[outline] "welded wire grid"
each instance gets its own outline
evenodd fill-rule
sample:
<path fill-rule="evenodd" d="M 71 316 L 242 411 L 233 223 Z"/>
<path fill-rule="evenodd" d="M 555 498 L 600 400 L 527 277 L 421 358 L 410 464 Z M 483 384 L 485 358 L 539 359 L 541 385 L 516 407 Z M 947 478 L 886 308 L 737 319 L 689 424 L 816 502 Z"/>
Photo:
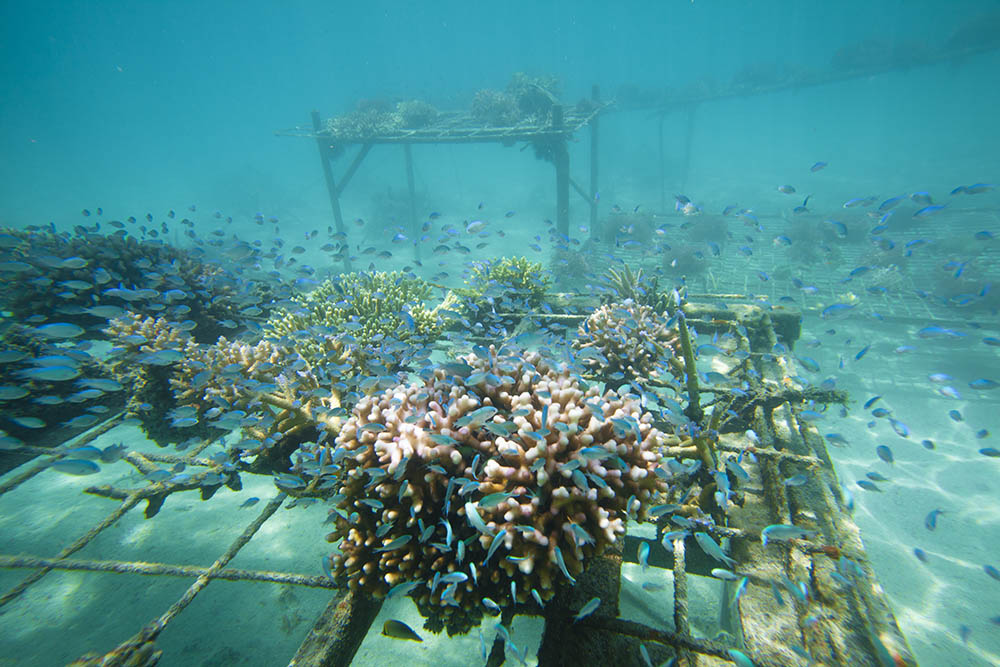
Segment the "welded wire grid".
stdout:
<path fill-rule="evenodd" d="M 738 572 L 750 578 L 748 591 L 739 601 L 737 625 L 726 629 L 759 666 L 799 664 L 790 647 L 806 645 L 813 654 L 858 664 L 874 664 L 872 643 L 864 637 L 882 637 L 905 655 L 909 653 L 869 566 L 855 525 L 839 508 L 835 480 L 822 438 L 795 420 L 793 405 L 786 403 L 769 415 L 758 404 L 754 427 L 760 437 L 755 463 L 743 459 L 752 480 L 740 490 L 749 499 L 739 521 L 707 529 L 717 539 L 734 540 Z M 195 581 L 173 605 L 108 654 L 118 659 L 156 655 L 155 641 L 165 628 L 214 579 L 239 580 L 333 589 L 338 587 L 327 577 L 283 572 L 227 569 L 227 565 L 252 538 L 288 497 L 282 491 L 276 494 L 210 567 L 159 563 L 74 559 L 70 557 L 145 500 L 148 515 L 172 492 L 199 489 L 198 476 L 183 484 L 156 483 L 139 489 L 118 489 L 106 486 L 87 488 L 89 494 L 121 500 L 120 505 L 87 532 L 51 558 L 29 555 L 0 555 L 0 567 L 32 569 L 32 573 L 0 598 L 0 610 L 54 569 L 159 576 L 195 577 Z M 771 523 L 802 523 L 803 517 L 820 525 L 825 540 L 847 553 L 862 568 L 864 580 L 834 600 L 820 594 L 804 603 L 776 606 L 769 585 L 784 578 L 832 587 L 828 555 L 814 546 L 792 544 L 760 548 L 760 529 Z M 673 542 L 673 632 L 666 632 L 626 620 L 592 617 L 579 622 L 578 630 L 599 629 L 673 647 L 683 659 L 700 654 L 726 658 L 733 645 L 693 636 L 689 620 L 688 581 L 691 540 L 678 539 Z M 751 352 L 763 381 L 746 372 L 748 364 L 734 374 L 755 384 L 754 390 L 773 395 L 782 389 L 774 380 L 788 373 L 783 358 L 769 363 L 731 323 L 740 347 Z M 211 442 L 204 442 L 184 455 L 128 453 L 124 459 L 145 475 L 158 463 L 195 465 L 214 470 L 219 466 L 199 455 Z M 379 608 L 367 609 L 356 601 L 346 603 L 345 609 L 360 618 L 355 634 L 363 636 Z M 721 457 L 735 457 L 747 447 L 746 439 L 724 439 L 717 448 Z M 6 483 L 0 493 L 9 491 L 47 467 L 40 462 Z M 793 490 L 782 483 L 793 470 L 810 474 L 810 484 Z M 303 647 L 329 630 L 330 604 Z M 691 320 L 702 330 L 726 325 L 718 320 Z M 81 437 L 74 445 L 82 445 L 108 429 L 107 425 Z M 35 453 L 52 455 L 51 450 L 43 449 Z"/>
<path fill-rule="evenodd" d="M 120 504 L 102 520 L 51 558 L 26 555 L 0 555 L 0 567 L 32 569 L 31 573 L 15 586 L 0 596 L 0 611 L 54 569 L 155 576 L 194 577 L 194 581 L 181 598 L 160 616 L 151 620 L 141 631 L 108 653 L 122 662 L 131 656 L 136 659 L 155 653 L 154 642 L 167 626 L 212 580 L 247 581 L 325 589 L 337 589 L 336 585 L 327 577 L 291 573 L 226 568 L 228 564 L 250 541 L 289 496 L 279 491 L 210 567 L 129 561 L 71 559 L 72 555 L 85 547 L 104 531 L 114 525 L 128 512 L 147 502 L 147 515 L 155 512 L 166 497 L 180 491 L 201 489 L 199 478 L 220 467 L 211 461 L 199 458 L 200 453 L 213 442 L 208 439 L 183 456 L 130 452 L 123 458 L 144 475 L 154 469 L 153 461 L 169 464 L 181 463 L 212 467 L 183 484 L 160 482 L 138 489 L 121 489 L 105 486 L 86 488 L 88 494 L 121 500 Z M 47 461 L 34 465 L 8 480 L 0 489 L 0 494 L 10 491 L 48 468 Z M 74 447 L 83 446 L 116 425 L 120 419 L 120 414 L 73 442 Z M 58 453 L 42 448 L 28 448 L 32 453 L 60 457 Z"/>

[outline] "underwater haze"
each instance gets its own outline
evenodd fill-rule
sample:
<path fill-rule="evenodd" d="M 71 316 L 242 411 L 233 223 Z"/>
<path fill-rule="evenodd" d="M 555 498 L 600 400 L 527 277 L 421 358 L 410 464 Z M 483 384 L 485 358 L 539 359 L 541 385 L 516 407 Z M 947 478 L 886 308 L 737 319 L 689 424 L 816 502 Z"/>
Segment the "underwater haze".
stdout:
<path fill-rule="evenodd" d="M 0 154 L 0 666 L 57 665 L 113 650 L 167 611 L 263 511 L 267 521 L 231 562 L 247 580 L 214 582 L 156 635 L 161 665 L 287 665 L 340 585 L 385 599 L 351 664 L 485 665 L 490 645 L 510 664 L 539 664 L 544 621 L 512 609 L 557 604 L 602 552 L 627 543 L 619 617 L 673 633 L 671 539 L 703 551 L 714 577 L 691 577 L 692 633 L 721 647 L 715 660 L 767 665 L 725 621 L 749 586 L 810 627 L 849 621 L 808 612 L 811 604 L 860 596 L 859 562 L 872 569 L 891 612 L 868 629 L 863 664 L 1000 665 L 1000 129 L 1000 4 L 993 2 L 816 2 L 667 0 L 659 2 L 67 2 L 4 3 L 0 9 Z M 776 545 L 753 535 L 754 548 L 835 553 L 833 592 L 805 593 L 806 580 L 767 585 L 734 564 L 744 471 L 762 446 L 750 405 L 763 396 L 796 395 L 788 410 L 829 451 L 829 498 L 860 531 L 860 556 L 796 515 L 772 517 Z M 671 664 L 667 642 L 643 641 L 617 664 Z M 201 568 L 159 576 L 113 573 L 110 561 Z M 810 645 L 807 631 L 781 664 L 839 664 Z M 606 613 L 599 597 L 566 597 L 583 626 Z M 703 304 L 714 314 L 687 337 L 683 304 Z M 791 495 L 825 462 L 814 460 L 779 485 Z M 530 517 L 548 512 L 562 524 L 549 535 Z M 606 425 L 603 436 L 579 437 L 588 418 Z M 700 379 L 704 414 L 691 403 L 691 376 Z M 736 316 L 741 303 L 760 310 L 756 325 Z M 53 569 L 24 558 L 85 560 Z M 561 516 L 566 497 L 590 506 Z M 571 134 L 549 132 L 563 112 Z M 136 510 L 109 521 L 120 501 Z M 436 548 L 427 566 L 407 564 Z M 772 331 L 762 348 L 754 325 Z"/>

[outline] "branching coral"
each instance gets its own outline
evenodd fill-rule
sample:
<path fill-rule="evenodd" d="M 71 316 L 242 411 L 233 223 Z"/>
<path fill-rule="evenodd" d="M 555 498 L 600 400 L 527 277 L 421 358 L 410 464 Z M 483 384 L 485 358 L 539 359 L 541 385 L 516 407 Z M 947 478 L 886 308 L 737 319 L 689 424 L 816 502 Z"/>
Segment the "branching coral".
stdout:
<path fill-rule="evenodd" d="M 573 345 L 584 365 L 599 374 L 604 380 L 617 384 L 638 378 L 657 378 L 660 374 L 659 368 L 666 366 L 675 377 L 683 378 L 683 365 L 677 358 L 680 346 L 677 330 L 667 325 L 667 318 L 648 307 L 628 299 L 620 303 L 604 305 L 596 310 L 580 325 Z"/>
<path fill-rule="evenodd" d="M 268 321 L 266 330 L 268 335 L 277 337 L 291 335 L 318 327 L 329 333 L 350 333 L 358 343 L 365 346 L 374 345 L 391 336 L 398 340 L 405 340 L 415 336 L 432 336 L 440 331 L 440 322 L 433 312 L 425 307 L 424 300 L 430 297 L 432 287 L 425 282 L 398 272 L 347 273 L 325 282 L 307 295 L 295 298 L 298 308 L 277 313 Z"/>
<path fill-rule="evenodd" d="M 438 115 L 438 110 L 430 104 L 421 100 L 410 100 L 401 102 L 396 105 L 396 113 L 399 117 L 401 126 L 405 128 L 423 128 L 433 123 L 436 119 Z"/>
<path fill-rule="evenodd" d="M 161 445 L 197 436 L 210 437 L 241 428 L 247 437 L 239 446 L 241 457 L 256 457 L 253 468 L 283 471 L 288 469 L 289 455 L 303 439 L 314 438 L 325 413 L 339 405 L 339 391 L 319 386 L 331 380 L 324 367 L 313 368 L 296 350 L 265 340 L 252 344 L 220 338 L 213 346 L 196 345 L 175 323 L 131 314 L 113 321 L 106 332 L 125 349 L 115 369 L 122 382 L 134 388 L 128 410 L 140 418 L 145 432 Z M 330 353 L 322 361 L 345 360 L 347 352 L 343 345 L 328 336 L 315 344 Z"/>
<path fill-rule="evenodd" d="M 184 358 L 196 356 L 199 348 L 191 336 L 177 325 L 166 320 L 129 312 L 110 321 L 104 332 L 115 343 L 120 346 L 121 354 L 111 368 L 116 379 L 129 390 L 129 399 L 126 408 L 129 414 L 139 418 L 148 437 L 163 446 L 198 433 L 184 433 L 183 436 L 170 426 L 169 414 L 176 406 L 170 387 L 171 366 Z"/>
<path fill-rule="evenodd" d="M 193 251 L 177 248 L 158 241 L 139 240 L 121 230 L 111 235 L 96 234 L 92 228 L 77 227 L 74 235 L 58 234 L 50 230 L 1 230 L 9 244 L 0 249 L 0 261 L 17 270 L 1 274 L 12 283 L 0 296 L 0 305 L 21 320 L 36 314 L 58 312 L 62 320 L 89 326 L 122 313 L 124 309 L 157 311 L 171 319 L 192 321 L 197 325 L 191 332 L 200 342 L 212 341 L 226 328 L 247 317 L 246 308 L 262 309 L 266 285 L 244 279 L 227 270 L 221 265 L 204 261 Z M 15 240 L 23 241 L 22 245 L 13 244 Z"/>
<path fill-rule="evenodd" d="M 516 98 L 505 93 L 490 89 L 483 89 L 476 92 L 471 105 L 470 113 L 474 119 L 487 125 L 502 127 L 515 125 L 521 116 Z"/>
<path fill-rule="evenodd" d="M 490 299 L 495 309 L 502 310 L 515 306 L 531 309 L 539 306 L 551 284 L 551 277 L 544 269 L 541 263 L 533 262 L 523 257 L 506 257 L 473 264 L 468 284 L 477 295 Z"/>
<path fill-rule="evenodd" d="M 321 456 L 342 466 L 336 529 L 327 538 L 340 543 L 340 552 L 332 558 L 335 575 L 380 598 L 405 581 L 417 584 L 410 593 L 434 631 L 465 632 L 481 618 L 486 598 L 501 606 L 551 598 L 559 582 L 574 580 L 592 559 L 623 534 L 628 516 L 643 518 L 650 501 L 666 485 L 654 472 L 665 435 L 655 429 L 637 399 L 585 388 L 566 370 L 559 371 L 534 353 L 524 355 L 492 348 L 435 369 L 424 382 L 400 387 L 360 400 L 332 445 Z"/>
<path fill-rule="evenodd" d="M 633 272 L 627 264 L 623 264 L 620 272 L 613 267 L 608 268 L 604 277 L 612 290 L 612 296 L 604 298 L 609 303 L 616 301 L 630 300 L 640 305 L 649 307 L 656 313 L 664 313 L 677 304 L 672 300 L 670 295 L 659 290 L 659 277 L 647 278 L 641 268 Z"/>

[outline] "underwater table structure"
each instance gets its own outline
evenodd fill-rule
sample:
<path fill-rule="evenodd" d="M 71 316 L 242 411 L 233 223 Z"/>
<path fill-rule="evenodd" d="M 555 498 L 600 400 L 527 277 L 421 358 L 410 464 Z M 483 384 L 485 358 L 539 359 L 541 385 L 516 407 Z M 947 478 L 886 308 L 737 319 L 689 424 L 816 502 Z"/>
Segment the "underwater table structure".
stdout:
<path fill-rule="evenodd" d="M 562 585 L 543 610 L 530 603 L 506 608 L 496 620 L 508 626 L 515 615 L 542 615 L 545 626 L 538 652 L 538 665 L 589 664 L 644 665 L 647 658 L 656 665 L 675 655 L 679 665 L 725 665 L 743 656 L 759 667 L 815 664 L 887 665 L 916 663 L 867 557 L 861 535 L 849 512 L 851 503 L 836 478 L 824 439 L 799 413 L 805 403 L 843 403 L 847 396 L 832 390 L 788 385 L 787 359 L 769 354 L 776 342 L 795 343 L 801 315 L 792 308 L 770 312 L 727 295 L 703 295 L 709 303 L 686 303 L 682 320 L 704 333 L 732 333 L 746 355 L 729 376 L 746 382 L 747 391 L 701 386 L 688 374 L 689 409 L 712 409 L 722 435 L 714 449 L 675 446 L 662 454 L 699 458 L 730 481 L 735 508 L 700 528 L 727 547 L 740 581 L 721 581 L 719 632 L 710 638 L 692 630 L 692 577 L 711 577 L 714 564 L 691 535 L 673 537 L 667 515 L 641 525 L 587 567 L 575 586 Z M 176 602 L 119 645 L 80 658 L 74 665 L 155 665 L 164 657 L 156 639 L 206 587 L 221 579 L 331 590 L 331 600 L 288 663 L 300 667 L 350 665 L 383 603 L 359 591 L 341 589 L 325 575 L 233 569 L 228 565 L 295 491 L 279 490 L 208 567 L 175 563 L 83 560 L 72 556 L 131 511 L 144 506 L 147 519 L 153 518 L 172 494 L 197 490 L 208 503 L 221 485 L 202 487 L 197 476 L 183 483 L 159 482 L 138 488 L 90 487 L 85 490 L 97 503 L 109 498 L 119 503 L 86 533 L 54 554 L 0 554 L 0 568 L 30 571 L 18 585 L 0 595 L 0 613 L 50 572 L 59 570 L 185 578 L 192 582 Z M 619 618 L 623 564 L 643 559 L 636 554 L 648 547 L 648 565 L 672 574 L 670 601 L 673 615 L 655 626 Z M 124 459 L 141 473 L 154 469 L 156 463 L 213 465 L 201 456 L 209 441 L 180 454 L 129 452 Z M 766 540 L 766 527 L 776 524 L 810 526 L 814 540 Z M 46 469 L 41 462 L 0 485 L 2 496 Z M 606 601 L 595 614 L 574 621 L 573 612 L 596 596 Z M 498 634 L 485 664 L 505 664 L 505 642 Z M 704 498 L 715 490 L 703 481 L 686 489 Z M 784 481 L 795 475 L 804 483 L 792 486 Z M 683 517 L 687 501 L 679 497 L 667 501 L 680 503 Z M 86 434 L 74 445 L 82 445 L 94 436 Z"/>
<path fill-rule="evenodd" d="M 569 236 L 569 193 L 571 186 L 589 206 L 592 230 L 596 225 L 597 217 L 599 116 L 608 105 L 601 102 L 599 86 L 594 85 L 590 102 L 567 107 L 554 102 L 545 116 L 523 117 L 513 122 L 501 125 L 486 123 L 465 111 L 438 112 L 433 119 L 417 127 L 355 128 L 334 132 L 318 111 L 311 112 L 311 128 L 295 128 L 276 132 L 280 136 L 295 136 L 315 139 L 337 231 L 346 235 L 340 199 L 351 179 L 375 145 L 399 145 L 403 147 L 410 206 L 411 228 L 417 236 L 416 195 L 414 181 L 412 146 L 422 144 L 471 144 L 498 143 L 504 146 L 523 144 L 534 149 L 536 157 L 551 162 L 555 168 L 556 226 L 560 233 Z M 570 158 L 567 145 L 575 133 L 586 126 L 590 127 L 590 157 L 589 186 L 585 189 L 570 176 Z M 347 146 L 357 146 L 358 150 L 344 172 L 338 177 L 334 176 L 332 164 Z"/>

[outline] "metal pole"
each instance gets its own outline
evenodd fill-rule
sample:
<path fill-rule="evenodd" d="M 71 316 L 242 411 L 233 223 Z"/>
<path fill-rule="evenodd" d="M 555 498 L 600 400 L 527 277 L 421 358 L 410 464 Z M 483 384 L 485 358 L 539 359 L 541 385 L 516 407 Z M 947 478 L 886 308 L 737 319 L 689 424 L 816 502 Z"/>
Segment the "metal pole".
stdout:
<path fill-rule="evenodd" d="M 329 140 L 318 135 L 321 129 L 321 121 L 319 112 L 313 109 L 311 116 L 314 131 L 317 135 L 317 142 L 325 181 L 328 191 L 337 231 L 345 237 L 343 243 L 347 243 L 345 228 L 335 181 L 333 175 L 331 163 L 331 154 Z M 344 267 L 347 272 L 351 270 L 349 253 L 344 253 Z"/>
<path fill-rule="evenodd" d="M 685 140 L 685 160 L 682 185 L 682 191 L 686 191 L 687 181 L 689 174 L 692 152 L 693 139 L 695 123 L 695 113 L 698 105 L 691 105 L 688 110 L 687 124 L 687 128 Z"/>
<path fill-rule="evenodd" d="M 411 234 L 414 244 L 414 259 L 420 261 L 419 242 L 420 231 L 418 226 L 416 210 L 416 198 L 411 144 L 404 144 L 404 152 L 407 180 L 410 202 L 410 226 Z"/>
<path fill-rule="evenodd" d="M 598 182 L 599 165 L 598 163 L 599 129 L 600 114 L 598 113 L 590 122 L 590 146 L 591 150 L 590 159 L 590 238 L 594 240 L 597 236 L 598 212 L 599 199 Z M 592 88 L 592 100 L 596 105 L 600 105 L 600 91 L 599 86 L 595 84 Z"/>
<path fill-rule="evenodd" d="M 660 202 L 659 209 L 661 213 L 666 213 L 665 173 L 665 157 L 663 133 L 663 128 L 665 120 L 665 113 L 659 114 L 658 129 L 658 144 L 659 166 Z"/>
<path fill-rule="evenodd" d="M 556 190 L 557 208 L 556 212 L 557 232 L 568 237 L 569 225 L 569 156 L 566 138 L 563 132 L 564 118 L 562 105 L 554 105 L 553 110 L 552 125 L 554 132 L 552 140 L 554 147 L 554 163 L 556 171 Z"/>

